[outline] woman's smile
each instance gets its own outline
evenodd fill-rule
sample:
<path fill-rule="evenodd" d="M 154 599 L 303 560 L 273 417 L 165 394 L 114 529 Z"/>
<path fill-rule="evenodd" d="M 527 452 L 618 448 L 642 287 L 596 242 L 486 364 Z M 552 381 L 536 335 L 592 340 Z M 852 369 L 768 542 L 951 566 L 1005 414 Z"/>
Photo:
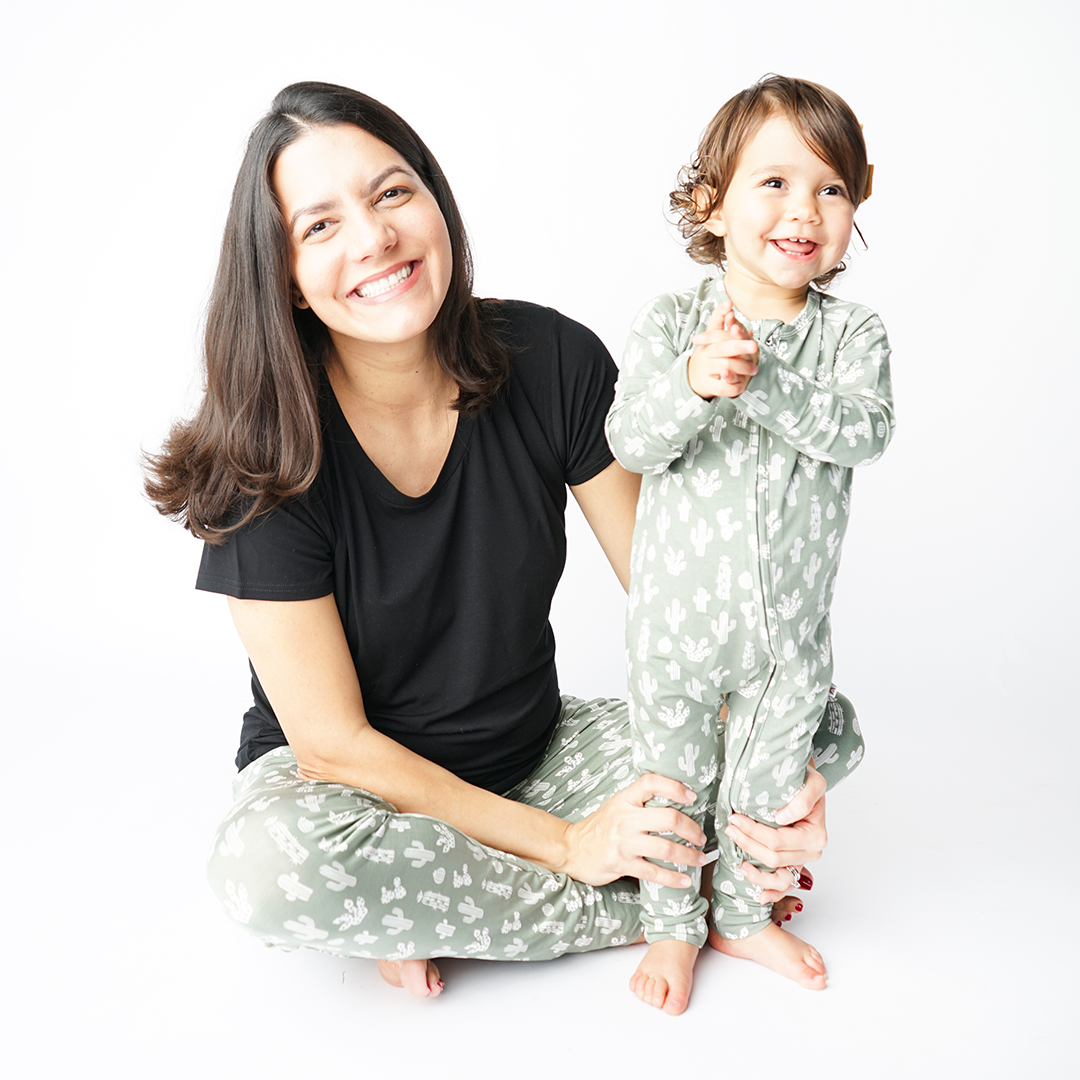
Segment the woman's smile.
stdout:
<path fill-rule="evenodd" d="M 406 281 L 410 282 L 409 289 L 415 283 L 414 274 L 414 268 L 420 267 L 420 261 L 416 260 L 399 266 L 384 276 L 373 276 L 366 279 L 356 286 L 352 294 L 361 299 L 368 300 L 384 297 L 399 285 Z"/>

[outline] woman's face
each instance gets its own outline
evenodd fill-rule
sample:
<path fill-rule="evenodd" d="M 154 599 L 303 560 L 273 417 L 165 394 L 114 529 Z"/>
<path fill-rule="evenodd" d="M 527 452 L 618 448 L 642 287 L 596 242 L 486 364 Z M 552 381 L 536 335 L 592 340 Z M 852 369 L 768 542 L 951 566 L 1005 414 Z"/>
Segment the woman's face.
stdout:
<path fill-rule="evenodd" d="M 383 353 L 398 352 L 401 345 L 426 349 L 428 332 L 446 296 L 452 272 L 451 244 L 445 222 L 433 195 L 399 154 L 364 130 L 349 124 L 318 128 L 289 145 L 279 156 L 271 177 L 290 239 L 296 305 L 310 308 L 327 327 L 340 356 L 349 354 L 357 344 L 384 346 Z"/>

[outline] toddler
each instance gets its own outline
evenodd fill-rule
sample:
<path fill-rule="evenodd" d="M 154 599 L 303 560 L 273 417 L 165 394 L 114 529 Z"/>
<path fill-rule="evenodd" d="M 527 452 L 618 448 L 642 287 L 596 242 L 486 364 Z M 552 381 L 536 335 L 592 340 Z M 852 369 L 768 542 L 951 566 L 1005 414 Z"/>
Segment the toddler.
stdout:
<path fill-rule="evenodd" d="M 694 259 L 722 269 L 693 290 L 661 296 L 644 307 L 632 328 L 606 430 L 613 452 L 624 467 L 644 474 L 634 535 L 627 629 L 629 684 L 637 768 L 685 781 L 697 799 L 685 810 L 703 826 L 714 811 L 720 848 L 712 880 L 712 930 L 706 928 L 709 901 L 699 894 L 700 869 L 687 868 L 695 887 L 683 890 L 642 883 L 642 917 L 649 948 L 630 985 L 642 999 L 675 1014 L 687 1006 L 696 956 L 707 937 L 718 951 L 754 959 L 812 989 L 825 988 L 826 969 L 817 951 L 770 920 L 770 908 L 740 870 L 747 857 L 723 831 L 732 812 L 771 824 L 804 783 L 812 755 L 835 754 L 835 747 L 814 750 L 815 733 L 844 723 L 840 707 L 830 701 L 832 667 L 829 609 L 848 514 L 852 467 L 877 461 L 892 436 L 893 417 L 886 334 L 875 313 L 822 292 L 842 269 L 857 206 L 869 193 L 870 172 L 860 125 L 846 103 L 824 86 L 771 75 L 728 101 L 714 118 L 672 198 Z"/>

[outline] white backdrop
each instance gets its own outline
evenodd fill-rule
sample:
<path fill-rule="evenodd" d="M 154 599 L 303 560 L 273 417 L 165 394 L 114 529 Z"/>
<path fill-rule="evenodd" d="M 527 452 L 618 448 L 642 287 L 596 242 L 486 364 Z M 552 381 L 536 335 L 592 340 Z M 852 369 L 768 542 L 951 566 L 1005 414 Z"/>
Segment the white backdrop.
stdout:
<path fill-rule="evenodd" d="M 230 1076 L 419 1066 L 474 1077 L 625 1066 L 661 1068 L 692 1047 L 694 1065 L 847 1076 L 1033 1074 L 1059 1060 L 1076 1004 L 1077 933 L 1066 901 L 1078 883 L 1074 815 L 1078 743 L 1073 682 L 1078 607 L 1071 435 L 1076 398 L 1077 180 L 1076 6 L 1055 0 L 672 4 L 635 2 L 337 4 L 192 0 L 184 5 L 56 2 L 43 13 L 5 16 L 2 293 L 8 305 L 3 382 L 4 535 L 8 566 L 3 641 L 8 821 L 15 826 L 0 893 L 8 944 L 3 970 L 16 995 L 8 1050 L 30 1075 Z M 647 297 L 698 279 L 665 220 L 666 193 L 717 106 L 768 70 L 823 81 L 848 99 L 865 125 L 876 190 L 857 218 L 868 245 L 833 291 L 878 309 L 890 331 L 900 431 L 884 460 L 860 475 L 834 614 L 837 679 L 862 714 L 869 756 L 857 775 L 828 801 L 832 842 L 801 927 L 830 963 L 830 990 L 813 996 L 747 964 L 703 958 L 691 1012 L 675 1021 L 642 1006 L 624 989 L 638 952 L 564 958 L 541 967 L 448 962 L 448 993 L 428 1004 L 383 989 L 370 964 L 264 951 L 227 923 L 202 881 L 202 855 L 226 801 L 247 678 L 223 599 L 193 592 L 199 546 L 141 499 L 138 460 L 197 399 L 199 326 L 233 179 L 248 131 L 283 84 L 307 78 L 350 84 L 386 101 L 418 129 L 449 175 L 473 239 L 479 293 L 546 302 L 592 327 L 618 357 L 630 318 Z M 579 694 L 622 694 L 621 592 L 576 516 L 569 564 L 554 614 L 563 687 Z"/>

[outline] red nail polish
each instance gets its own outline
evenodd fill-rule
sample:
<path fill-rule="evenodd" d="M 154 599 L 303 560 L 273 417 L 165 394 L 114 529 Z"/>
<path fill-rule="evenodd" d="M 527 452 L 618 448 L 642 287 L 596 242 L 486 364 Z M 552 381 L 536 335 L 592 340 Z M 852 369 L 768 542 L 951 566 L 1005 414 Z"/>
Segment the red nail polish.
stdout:
<path fill-rule="evenodd" d="M 809 891 L 813 888 L 813 879 L 803 871 L 800 875 L 798 888 Z"/>
<path fill-rule="evenodd" d="M 803 909 L 803 907 L 802 903 L 797 902 L 795 905 L 795 910 L 800 913 Z"/>
<path fill-rule="evenodd" d="M 790 913 L 784 916 L 784 921 L 790 921 L 792 917 Z"/>

